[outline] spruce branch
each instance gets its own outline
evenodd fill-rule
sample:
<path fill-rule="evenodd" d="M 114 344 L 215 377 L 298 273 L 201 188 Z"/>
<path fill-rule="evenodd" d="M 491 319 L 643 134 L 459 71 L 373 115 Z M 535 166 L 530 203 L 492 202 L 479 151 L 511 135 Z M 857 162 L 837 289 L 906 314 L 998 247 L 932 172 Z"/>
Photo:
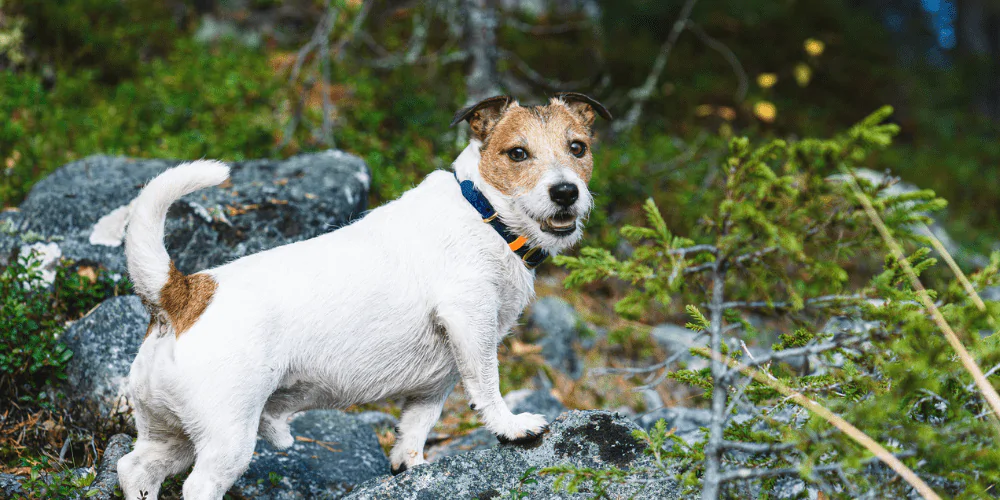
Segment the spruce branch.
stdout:
<path fill-rule="evenodd" d="M 963 366 L 970 374 L 995 415 L 1000 419 L 1000 396 L 984 375 L 981 369 L 946 320 L 924 287 L 910 262 L 905 256 L 899 243 L 892 235 L 873 206 L 871 201 L 858 185 L 854 173 L 841 164 L 842 170 L 848 183 L 892 253 L 903 269 L 912 287 L 916 291 L 921 302 L 941 331 L 958 356 Z"/>
<path fill-rule="evenodd" d="M 986 306 L 982 299 L 966 275 L 957 264 L 952 256 L 926 224 L 921 224 L 921 228 L 934 248 L 945 261 L 957 278 L 971 299 L 980 311 L 986 311 Z"/>
<path fill-rule="evenodd" d="M 697 348 L 704 355 L 710 357 L 715 361 L 752 378 L 757 382 L 767 386 L 823 419 L 843 432 L 860 445 L 869 451 L 898 474 L 919 493 L 925 498 L 931 500 L 940 498 L 932 489 L 898 458 L 859 429 L 825 407 L 795 391 L 779 380 L 770 378 L 758 369 L 750 367 L 717 351 L 703 348 Z M 723 475 L 715 479 L 721 482 Z M 736 477 L 731 479 L 740 479 Z"/>

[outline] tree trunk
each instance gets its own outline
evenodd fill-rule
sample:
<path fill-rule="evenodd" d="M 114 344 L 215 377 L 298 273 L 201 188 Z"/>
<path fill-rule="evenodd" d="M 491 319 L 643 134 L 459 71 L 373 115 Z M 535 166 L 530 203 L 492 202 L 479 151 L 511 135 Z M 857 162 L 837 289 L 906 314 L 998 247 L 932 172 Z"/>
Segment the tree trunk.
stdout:
<path fill-rule="evenodd" d="M 469 63 L 466 81 L 468 102 L 476 102 L 500 93 L 499 78 L 497 67 L 498 52 L 496 41 L 497 17 L 494 0 L 463 0 L 463 8 L 465 20 L 464 38 L 469 57 Z"/>

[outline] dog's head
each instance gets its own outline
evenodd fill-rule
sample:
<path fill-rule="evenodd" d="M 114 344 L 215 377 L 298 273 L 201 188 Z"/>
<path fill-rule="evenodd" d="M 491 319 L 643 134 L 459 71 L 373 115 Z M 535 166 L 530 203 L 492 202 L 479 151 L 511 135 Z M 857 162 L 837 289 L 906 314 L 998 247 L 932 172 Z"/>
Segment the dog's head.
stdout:
<path fill-rule="evenodd" d="M 581 238 L 582 220 L 587 216 L 592 205 L 592 197 L 587 186 L 593 170 L 592 141 L 592 126 L 597 115 L 610 120 L 610 113 L 594 99 L 578 93 L 557 93 L 546 105 L 521 106 L 509 96 L 492 97 L 459 111 L 452 125 L 465 120 L 469 122 L 474 140 L 478 142 L 478 172 L 472 172 L 474 182 L 491 202 L 503 221 L 513 230 L 527 237 L 530 242 L 554 254 L 574 244 Z"/>

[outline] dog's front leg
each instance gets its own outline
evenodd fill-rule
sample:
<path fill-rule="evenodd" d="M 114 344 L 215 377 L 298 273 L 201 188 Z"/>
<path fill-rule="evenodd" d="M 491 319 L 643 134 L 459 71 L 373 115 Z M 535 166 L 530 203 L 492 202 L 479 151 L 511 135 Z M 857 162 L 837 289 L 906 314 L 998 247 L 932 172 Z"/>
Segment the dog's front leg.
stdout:
<path fill-rule="evenodd" d="M 474 304 L 438 308 L 438 316 L 444 328 L 464 386 L 471 400 L 471 407 L 476 410 L 485 427 L 495 434 L 501 442 L 532 440 L 546 430 L 547 422 L 544 416 L 530 413 L 513 414 L 503 400 L 500 391 L 497 353 L 498 325 L 495 311 L 485 310 L 476 306 L 489 301 L 483 300 Z"/>

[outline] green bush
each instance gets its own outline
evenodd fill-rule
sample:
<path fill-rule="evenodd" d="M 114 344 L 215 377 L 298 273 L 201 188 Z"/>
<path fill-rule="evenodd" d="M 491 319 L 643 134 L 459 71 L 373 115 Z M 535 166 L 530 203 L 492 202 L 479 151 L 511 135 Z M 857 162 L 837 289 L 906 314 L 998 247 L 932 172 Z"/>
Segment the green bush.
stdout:
<path fill-rule="evenodd" d="M 711 359 L 711 367 L 702 370 L 672 369 L 666 361 L 651 366 L 647 373 L 658 382 L 668 378 L 703 391 L 714 417 L 705 438 L 692 445 L 676 437 L 655 445 L 654 455 L 667 458 L 682 471 L 681 482 L 711 498 L 745 496 L 783 476 L 799 476 L 834 498 L 866 490 L 884 498 L 905 496 L 910 490 L 853 441 L 823 419 L 802 410 L 772 387 L 709 355 L 711 351 L 734 359 L 838 414 L 881 443 L 940 492 L 979 499 L 1000 485 L 1000 454 L 994 444 L 996 431 L 990 410 L 944 338 L 921 305 L 919 291 L 907 281 L 901 262 L 892 256 L 863 207 L 861 192 L 896 238 L 913 249 L 907 260 L 918 274 L 935 265 L 917 228 L 945 204 L 929 190 L 892 195 L 889 183 L 858 182 L 858 193 L 844 177 L 889 143 L 899 128 L 882 122 L 889 116 L 887 108 L 869 117 L 845 133 L 828 140 L 773 141 L 753 148 L 747 139 L 734 139 L 717 175 L 706 181 L 710 208 L 702 212 L 688 238 L 675 235 L 652 199 L 645 206 L 646 224 L 622 227 L 621 233 L 635 248 L 623 259 L 602 248 L 584 248 L 578 257 L 559 256 L 555 261 L 569 267 L 568 287 L 608 280 L 628 283 L 628 293 L 614 306 L 617 313 L 632 320 L 644 320 L 657 310 L 671 312 L 675 301 L 684 301 L 690 328 L 708 338 L 692 344 L 692 353 Z M 1000 337 L 995 333 L 981 341 L 975 331 L 996 331 L 1000 305 L 992 301 L 981 311 L 956 281 L 929 290 L 948 322 L 960 332 L 973 357 L 987 369 L 1000 363 Z M 753 353 L 743 347 L 752 318 L 781 334 L 769 351 Z M 977 290 L 997 283 L 1000 254 L 994 254 L 991 264 L 970 279 Z M 590 470 L 554 470 L 570 485 L 597 479 Z M 791 361 L 803 358 L 808 369 L 801 371 Z"/>
<path fill-rule="evenodd" d="M 73 354 L 60 339 L 66 321 L 78 319 L 106 298 L 130 292 L 130 284 L 121 278 L 117 279 L 109 273 L 88 268 L 75 268 L 66 260 L 58 266 L 54 282 L 50 286 L 44 282 L 36 255 L 32 252 L 17 259 L 0 272 L 0 399 L 34 398 L 37 392 L 48 383 L 64 378 L 65 367 Z"/>
<path fill-rule="evenodd" d="M 180 39 L 167 59 L 156 59 L 143 66 L 136 77 L 113 86 L 102 85 L 95 70 L 60 72 L 52 89 L 44 90 L 41 77 L 28 73 L 0 72 L 0 115 L 13 118 L 0 122 L 0 157 L 6 162 L 0 181 L 0 198 L 7 204 L 16 204 L 39 178 L 67 162 L 91 154 L 102 154 L 189 159 L 205 157 L 233 160 L 268 157 L 273 149 L 279 124 L 275 111 L 278 107 L 280 80 L 269 77 L 271 70 L 259 54 L 242 47 L 225 44 L 207 47 Z"/>

